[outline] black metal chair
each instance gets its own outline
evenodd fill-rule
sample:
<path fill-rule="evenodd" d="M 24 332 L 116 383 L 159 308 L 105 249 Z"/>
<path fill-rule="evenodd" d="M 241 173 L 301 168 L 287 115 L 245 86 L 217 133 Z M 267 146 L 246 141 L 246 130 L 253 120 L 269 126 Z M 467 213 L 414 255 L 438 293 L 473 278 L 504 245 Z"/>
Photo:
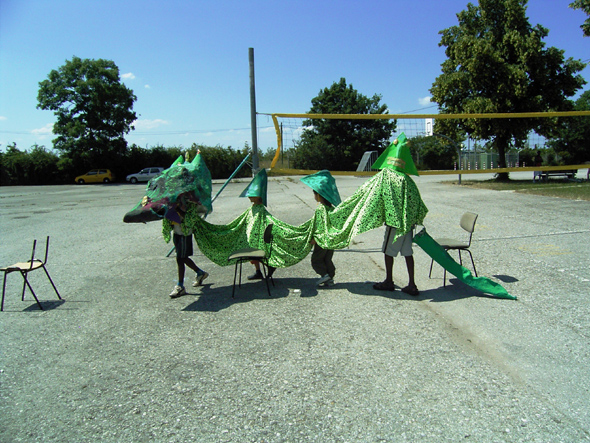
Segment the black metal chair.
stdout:
<path fill-rule="evenodd" d="M 229 256 L 228 261 L 235 260 L 235 266 L 234 279 L 232 291 L 232 298 L 234 298 L 236 281 L 239 265 L 239 274 L 240 272 L 238 287 L 241 287 L 242 267 L 242 262 L 259 261 L 262 265 L 262 270 L 269 297 L 271 296 L 268 280 L 270 279 L 274 287 L 274 282 L 271 271 L 270 273 L 268 262 L 272 252 L 272 247 L 273 233 L 272 235 L 273 224 L 268 224 L 264 231 L 263 238 L 265 243 L 269 245 L 268 254 L 265 250 L 253 248 L 246 248 L 235 251 Z"/>
<path fill-rule="evenodd" d="M 470 212 L 465 212 L 460 219 L 460 226 L 469 233 L 468 241 L 464 241 L 448 238 L 435 239 L 435 241 L 447 251 L 452 250 L 457 250 L 459 254 L 459 261 L 462 266 L 462 260 L 461 251 L 467 251 L 470 256 L 475 275 L 477 278 L 477 273 L 470 247 L 475 225 L 478 215 Z M 429 277 L 430 279 L 433 266 L 433 261 L 432 259 L 430 268 Z M 443 286 L 446 286 L 446 268 L 444 274 Z"/>
<path fill-rule="evenodd" d="M 62 299 L 53 281 L 50 276 L 46 266 L 48 258 L 49 238 L 47 235 L 44 261 L 35 258 L 35 253 L 37 241 L 35 238 L 33 245 L 31 259 L 26 262 L 19 262 L 7 267 L 0 269 L 4 273 L 2 299 L 0 306 L 0 311 L 3 311 L 3 307 L 4 303 L 6 286 L 6 279 L 7 275 L 13 272 L 20 272 L 24 280 L 22 292 L 22 301 L 24 301 L 25 291 L 27 286 L 33 295 L 40 309 L 44 310 L 36 295 L 28 279 L 28 274 L 33 271 L 40 269 L 43 269 L 55 291 L 60 301 Z"/>

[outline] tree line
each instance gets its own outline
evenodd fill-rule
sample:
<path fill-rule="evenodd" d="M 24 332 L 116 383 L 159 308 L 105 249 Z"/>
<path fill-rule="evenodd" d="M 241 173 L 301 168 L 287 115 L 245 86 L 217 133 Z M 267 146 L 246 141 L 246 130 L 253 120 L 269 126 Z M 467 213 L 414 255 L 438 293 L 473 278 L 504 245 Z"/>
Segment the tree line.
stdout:
<path fill-rule="evenodd" d="M 7 146 L 6 152 L 0 152 L 0 185 L 4 186 L 17 185 L 38 185 L 73 184 L 76 176 L 81 175 L 91 169 L 102 168 L 110 169 L 116 176 L 115 181 L 124 182 L 127 175 L 138 172 L 145 167 L 169 167 L 179 156 L 188 154 L 192 160 L 199 150 L 214 179 L 227 178 L 233 173 L 250 151 L 247 145 L 241 149 L 217 146 L 211 147 L 193 143 L 190 148 L 178 147 L 165 147 L 160 145 L 149 148 L 143 148 L 134 144 L 126 148 L 122 154 L 104 157 L 96 163 L 92 164 L 47 150 L 44 146 L 35 145 L 29 150 L 19 150 L 14 143 Z M 241 168 L 235 177 L 246 177 L 252 174 L 251 166 L 246 165 Z"/>

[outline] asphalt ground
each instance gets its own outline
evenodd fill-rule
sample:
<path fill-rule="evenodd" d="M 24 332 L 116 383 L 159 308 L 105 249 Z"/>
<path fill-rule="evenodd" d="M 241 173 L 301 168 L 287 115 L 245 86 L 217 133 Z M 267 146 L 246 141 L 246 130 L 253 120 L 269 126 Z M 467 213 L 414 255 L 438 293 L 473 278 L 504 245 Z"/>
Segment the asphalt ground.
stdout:
<path fill-rule="evenodd" d="M 220 267 L 209 262 L 195 247 L 195 261 L 211 274 L 202 287 L 189 289 L 188 295 L 172 300 L 168 296 L 176 281 L 176 264 L 161 236 L 161 223 L 124 224 L 121 217 L 141 200 L 145 186 L 124 184 L 23 187 L 0 187 L 0 266 L 28 259 L 33 238 L 40 239 L 42 255 L 45 236 L 51 235 L 48 269 L 65 301 L 59 302 L 42 271 L 31 273 L 30 280 L 46 310 L 40 312 L 29 291 L 21 302 L 22 279 L 17 273 L 7 276 L 5 311 L 0 314 L 0 441 L 160 442 L 577 442 L 590 440 L 590 261 L 588 250 L 590 202 L 476 189 L 442 183 L 457 177 L 432 176 L 415 178 L 429 211 L 424 226 L 433 237 L 462 236 L 458 221 L 464 210 L 479 213 L 472 248 L 478 272 L 500 283 L 519 300 L 496 299 L 474 291 L 451 276 L 444 288 L 441 268 L 436 265 L 429 280 L 430 258 L 415 245 L 416 276 L 420 297 L 374 290 L 371 283 L 383 280 L 382 228 L 357 236 L 349 248 L 335 252 L 336 287 L 317 289 L 309 258 L 288 269 L 277 269 L 270 299 L 262 282 L 244 282 L 232 300 L 233 267 Z M 269 211 L 286 222 L 297 225 L 312 217 L 316 205 L 311 190 L 294 177 L 270 178 L 268 190 Z M 215 202 L 209 222 L 227 224 L 248 207 L 248 199 L 238 198 L 248 180 L 231 182 Z M 343 199 L 352 194 L 368 177 L 336 177 Z M 398 288 L 408 283 L 404 260 L 397 258 L 393 269 Z M 222 185 L 214 183 L 214 195 Z"/>

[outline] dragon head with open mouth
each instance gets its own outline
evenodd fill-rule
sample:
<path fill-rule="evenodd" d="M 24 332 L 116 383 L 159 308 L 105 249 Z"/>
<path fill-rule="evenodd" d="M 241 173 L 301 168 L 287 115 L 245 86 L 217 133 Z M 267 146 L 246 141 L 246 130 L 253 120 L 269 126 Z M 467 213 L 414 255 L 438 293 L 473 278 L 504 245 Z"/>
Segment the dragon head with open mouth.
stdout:
<path fill-rule="evenodd" d="M 197 206 L 197 211 L 204 216 L 212 211 L 211 193 L 212 189 L 211 175 L 204 162 L 199 152 L 191 162 L 185 161 L 181 155 L 170 167 L 148 182 L 145 195 L 135 208 L 125 214 L 123 221 L 127 223 L 143 223 L 165 219 L 179 223 L 181 219 L 179 212 L 186 212 L 187 204 L 191 203 Z"/>

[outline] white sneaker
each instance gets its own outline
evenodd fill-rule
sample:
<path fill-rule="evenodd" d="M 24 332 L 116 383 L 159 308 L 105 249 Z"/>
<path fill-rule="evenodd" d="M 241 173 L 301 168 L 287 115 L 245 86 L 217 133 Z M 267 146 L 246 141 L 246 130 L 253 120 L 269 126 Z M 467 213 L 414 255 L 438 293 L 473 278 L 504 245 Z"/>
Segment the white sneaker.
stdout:
<path fill-rule="evenodd" d="M 202 273 L 204 274 L 197 275 L 199 274 L 196 275 L 194 283 L 192 285 L 193 287 L 197 287 L 202 285 L 203 280 L 204 280 L 210 275 L 206 272 Z"/>
<path fill-rule="evenodd" d="M 326 274 L 316 281 L 316 285 L 318 286 L 323 284 L 332 279 L 331 278 L 328 274 Z"/>
<path fill-rule="evenodd" d="M 176 285 L 173 290 L 169 295 L 172 298 L 176 298 L 186 294 L 186 292 L 185 288 L 180 286 Z"/>

